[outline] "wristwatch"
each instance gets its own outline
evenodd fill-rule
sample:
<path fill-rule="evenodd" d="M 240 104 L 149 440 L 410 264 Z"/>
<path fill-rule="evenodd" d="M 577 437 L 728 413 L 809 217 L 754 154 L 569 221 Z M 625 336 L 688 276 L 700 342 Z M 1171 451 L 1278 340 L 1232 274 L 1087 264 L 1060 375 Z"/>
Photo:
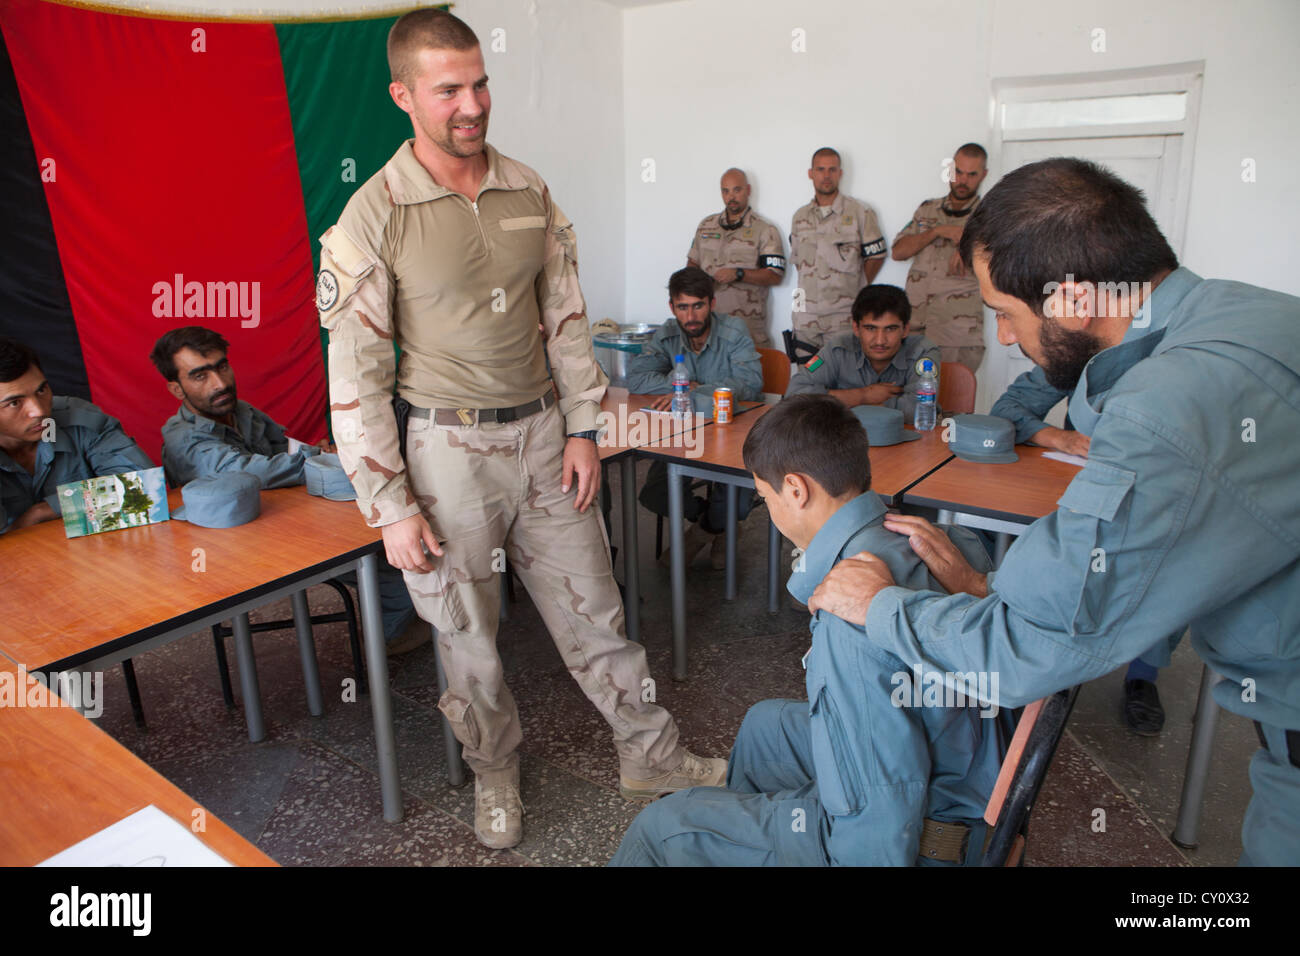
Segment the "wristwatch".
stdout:
<path fill-rule="evenodd" d="M 736 268 L 736 281 L 743 281 L 745 274 L 745 269 L 741 268 Z"/>
<path fill-rule="evenodd" d="M 567 437 L 574 438 L 581 438 L 590 440 L 594 442 L 598 443 L 599 439 L 599 430 L 587 430 L 571 434 Z"/>

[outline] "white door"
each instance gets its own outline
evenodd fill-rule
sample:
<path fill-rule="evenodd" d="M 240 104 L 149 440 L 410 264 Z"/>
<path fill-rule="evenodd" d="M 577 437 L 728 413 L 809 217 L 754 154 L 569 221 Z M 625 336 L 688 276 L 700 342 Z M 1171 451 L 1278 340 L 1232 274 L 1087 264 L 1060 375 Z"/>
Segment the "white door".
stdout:
<path fill-rule="evenodd" d="M 1061 156 L 1078 157 L 1098 162 L 1144 192 L 1151 213 L 1166 236 L 1175 236 L 1182 135 L 1173 135 L 1031 140 L 1014 140 L 1003 143 L 1001 163 L 1004 173 L 1039 160 Z M 986 354 L 978 376 L 977 409 L 987 410 L 1015 378 L 1032 367 L 1030 360 L 1021 353 L 1018 346 L 1004 347 L 996 340 L 996 323 L 987 309 L 984 329 Z M 1062 427 L 1066 405 L 1062 401 L 1046 419 L 1051 425 Z M 1180 251 L 1175 240 L 1170 239 L 1177 255 Z"/>

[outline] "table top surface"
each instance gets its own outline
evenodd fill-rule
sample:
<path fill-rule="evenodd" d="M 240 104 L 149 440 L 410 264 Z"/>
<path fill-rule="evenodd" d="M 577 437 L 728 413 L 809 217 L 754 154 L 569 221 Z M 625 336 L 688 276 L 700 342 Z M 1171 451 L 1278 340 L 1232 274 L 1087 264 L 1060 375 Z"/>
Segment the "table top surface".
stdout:
<path fill-rule="evenodd" d="M 609 428 L 599 444 L 600 461 L 606 461 L 632 450 L 663 442 L 669 442 L 672 438 L 713 424 L 711 418 L 695 416 L 688 420 L 677 419 L 666 412 L 653 412 L 645 410 L 654 400 L 664 398 L 659 394 L 630 393 L 624 388 L 609 386 L 601 404 L 601 411 L 612 417 Z M 738 402 L 737 408 L 739 412 L 761 406 L 759 402 Z"/>
<path fill-rule="evenodd" d="M 954 458 L 906 492 L 903 499 L 906 504 L 941 508 L 1008 520 L 1033 521 L 1056 511 L 1058 500 L 1081 467 L 1042 456 L 1051 449 L 1019 444 L 1015 449 L 1020 458 L 1016 463 L 982 464 Z"/>
<path fill-rule="evenodd" d="M 743 446 L 750 429 L 772 406 L 764 406 L 737 416 L 730 425 L 714 426 L 703 431 L 695 448 L 684 447 L 681 442 L 663 441 L 640 448 L 639 453 L 650 457 L 725 471 L 734 474 L 749 474 L 743 463 Z M 921 440 L 880 447 L 872 447 L 869 451 L 872 473 L 872 489 L 889 503 L 905 489 L 940 466 L 952 457 L 939 429 L 923 433 Z"/>
<path fill-rule="evenodd" d="M 0 590 L 7 613 L 0 615 L 0 652 L 32 671 L 120 639 L 141 640 L 273 589 L 279 580 L 322 569 L 342 557 L 355 558 L 380 547 L 380 531 L 366 526 L 354 501 L 338 502 L 312 496 L 302 486 L 261 492 L 261 516 L 236 528 L 207 529 L 179 520 L 68 539 L 61 521 L 47 522 L 0 536 Z M 168 495 L 172 509 L 180 505 L 179 491 Z"/>
<path fill-rule="evenodd" d="M 199 804 L 70 707 L 0 706 L 0 866 L 29 866 L 46 859 L 151 804 L 191 831 Z M 204 831 L 194 834 L 227 861 L 237 865 L 274 866 L 275 862 L 205 809 Z M 5 661 L 0 661 L 0 668 L 28 702 L 48 702 L 49 690 Z"/>

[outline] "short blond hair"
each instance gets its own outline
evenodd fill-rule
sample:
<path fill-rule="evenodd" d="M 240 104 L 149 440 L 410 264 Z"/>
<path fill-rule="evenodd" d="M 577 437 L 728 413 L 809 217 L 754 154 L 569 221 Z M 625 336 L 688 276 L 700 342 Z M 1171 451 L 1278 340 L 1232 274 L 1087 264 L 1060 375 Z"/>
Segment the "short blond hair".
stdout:
<path fill-rule="evenodd" d="M 421 9 L 407 13 L 398 19 L 390 30 L 387 40 L 387 56 L 392 80 L 412 89 L 419 68 L 419 54 L 426 49 L 470 50 L 480 45 L 474 31 L 459 18 L 444 9 Z"/>

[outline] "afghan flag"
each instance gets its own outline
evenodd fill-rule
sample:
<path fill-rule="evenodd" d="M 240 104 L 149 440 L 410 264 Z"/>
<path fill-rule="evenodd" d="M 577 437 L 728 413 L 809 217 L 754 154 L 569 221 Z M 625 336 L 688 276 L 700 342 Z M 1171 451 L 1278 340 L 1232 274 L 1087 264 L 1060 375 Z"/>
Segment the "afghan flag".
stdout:
<path fill-rule="evenodd" d="M 87 398 L 115 417 L 155 461 L 159 460 L 160 427 L 178 405 L 147 358 L 158 335 L 182 325 L 203 325 L 226 336 L 241 398 L 266 412 L 298 439 L 315 442 L 326 432 L 326 379 L 313 289 L 321 233 L 336 222 L 348 198 L 411 136 L 410 119 L 391 102 L 384 42 L 395 17 L 329 22 L 261 23 L 161 19 L 84 9 L 36 0 L 0 0 L 0 332 L 35 348 L 55 392 Z"/>

